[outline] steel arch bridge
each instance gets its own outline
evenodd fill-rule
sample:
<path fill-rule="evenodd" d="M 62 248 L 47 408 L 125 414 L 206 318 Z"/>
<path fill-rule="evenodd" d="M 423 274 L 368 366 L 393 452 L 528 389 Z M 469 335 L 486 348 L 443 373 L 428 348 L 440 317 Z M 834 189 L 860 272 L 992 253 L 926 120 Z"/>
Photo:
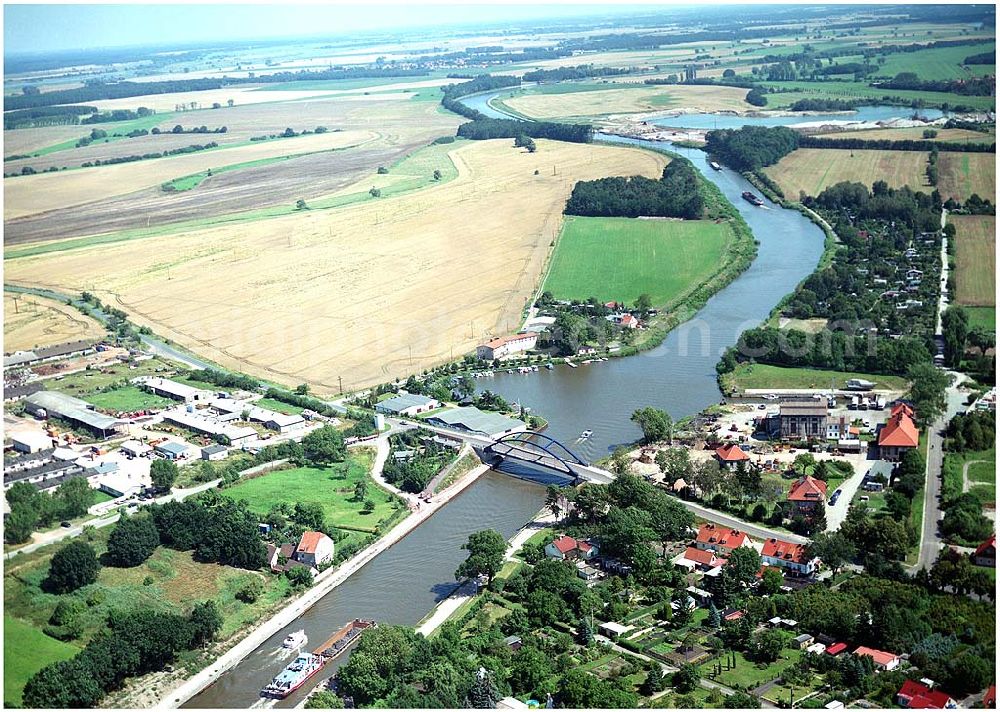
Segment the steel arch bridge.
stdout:
<path fill-rule="evenodd" d="M 575 479 L 579 478 L 583 470 L 591 468 L 589 464 L 557 440 L 543 433 L 516 432 L 502 436 L 483 450 L 501 460 L 508 458 L 543 466 L 549 469 L 561 472 Z"/>

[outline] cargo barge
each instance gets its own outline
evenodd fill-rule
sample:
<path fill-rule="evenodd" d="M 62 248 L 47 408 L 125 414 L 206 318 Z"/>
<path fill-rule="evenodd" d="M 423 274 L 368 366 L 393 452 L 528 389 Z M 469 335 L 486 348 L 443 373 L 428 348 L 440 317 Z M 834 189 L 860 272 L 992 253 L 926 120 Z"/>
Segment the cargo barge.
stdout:
<path fill-rule="evenodd" d="M 262 696 L 280 699 L 286 698 L 322 670 L 324 666 L 344 652 L 364 630 L 376 627 L 376 622 L 371 620 L 355 619 L 336 632 L 336 633 L 310 653 L 301 653 L 272 680 L 261 692 Z"/>
<path fill-rule="evenodd" d="M 743 199 L 747 201 L 756 206 L 763 206 L 763 201 L 756 195 L 749 191 L 744 191 L 742 194 Z"/>

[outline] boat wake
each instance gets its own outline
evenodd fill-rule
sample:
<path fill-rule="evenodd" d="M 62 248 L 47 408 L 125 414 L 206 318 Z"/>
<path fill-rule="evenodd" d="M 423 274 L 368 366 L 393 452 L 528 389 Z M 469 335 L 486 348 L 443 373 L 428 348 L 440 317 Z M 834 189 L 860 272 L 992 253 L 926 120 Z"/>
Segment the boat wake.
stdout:
<path fill-rule="evenodd" d="M 273 698 L 267 697 L 261 697 L 250 706 L 250 709 L 269 709 L 273 708 L 276 704 L 278 700 Z"/>

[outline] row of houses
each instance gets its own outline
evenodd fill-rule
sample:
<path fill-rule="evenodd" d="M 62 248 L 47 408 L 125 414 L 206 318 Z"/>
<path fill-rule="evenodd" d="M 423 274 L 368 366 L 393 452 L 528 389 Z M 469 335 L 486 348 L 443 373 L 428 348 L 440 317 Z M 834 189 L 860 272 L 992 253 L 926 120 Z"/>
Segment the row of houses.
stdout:
<path fill-rule="evenodd" d="M 689 571 L 699 571 L 713 577 L 719 574 L 728 561 L 727 556 L 739 547 L 748 547 L 758 550 L 757 546 L 746 533 L 737 529 L 724 527 L 711 523 L 704 523 L 700 527 L 694 540 L 683 552 L 673 559 L 672 563 Z M 764 567 L 776 567 L 800 576 L 811 576 L 816 572 L 821 562 L 817 557 L 810 557 L 806 546 L 774 538 L 768 538 L 759 550 Z"/>

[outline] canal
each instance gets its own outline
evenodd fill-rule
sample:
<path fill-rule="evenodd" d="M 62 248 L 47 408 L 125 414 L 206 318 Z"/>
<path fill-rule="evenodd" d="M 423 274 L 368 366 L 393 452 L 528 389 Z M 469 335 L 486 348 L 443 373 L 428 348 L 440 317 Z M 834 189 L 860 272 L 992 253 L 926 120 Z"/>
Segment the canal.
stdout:
<path fill-rule="evenodd" d="M 538 512 L 544 504 L 544 488 L 503 474 L 488 472 L 397 544 L 377 557 L 326 596 L 291 625 L 273 636 L 238 665 L 183 706 L 190 708 L 246 708 L 252 705 L 261 706 L 260 691 L 290 660 L 282 656 L 281 643 L 289 633 L 303 628 L 309 641 L 305 648 L 310 650 L 324 641 L 335 631 L 353 618 L 372 618 L 383 624 L 414 625 L 455 588 L 454 571 L 465 556 L 461 548 L 471 532 L 491 527 L 509 538 Z M 277 703 L 276 707 L 292 707 L 316 684 L 328 677 L 346 660 L 345 656 L 335 661 L 305 686 L 286 700 Z"/>
<path fill-rule="evenodd" d="M 773 307 L 817 266 L 825 238 L 821 230 L 796 211 L 785 210 L 767 201 L 759 209 L 740 199 L 741 192 L 753 189 L 739 174 L 729 170 L 711 171 L 701 151 L 609 136 L 601 140 L 630 143 L 654 149 L 667 148 L 686 157 L 736 205 L 759 242 L 759 254 L 749 269 L 709 300 L 693 319 L 673 330 L 659 347 L 635 356 L 571 368 L 563 366 L 525 375 L 500 373 L 477 384 L 532 408 L 549 420 L 549 433 L 589 461 L 603 457 L 617 444 L 635 441 L 640 433 L 629 419 L 633 410 L 647 405 L 665 409 L 676 418 L 697 412 L 720 399 L 714 367 L 724 349 L 735 343 L 740 333 L 765 319 Z M 275 635 L 232 670 L 185 705 L 194 708 L 239 708 L 262 705 L 258 692 L 287 662 L 279 649 L 284 636 L 301 628 L 309 636 L 309 650 L 354 617 L 373 618 L 381 623 L 414 625 L 454 588 L 454 571 L 464 556 L 460 548 L 470 532 L 491 527 L 509 537 L 541 508 L 545 494 L 541 486 L 490 471 L 391 549 L 375 558 L 291 625 Z M 464 102 L 488 115 L 503 117 L 487 103 L 501 91 L 464 98 Z M 276 706 L 291 707 L 305 695 L 305 688 Z M 590 439 L 577 443 L 578 434 L 587 429 L 595 431 Z M 344 657 L 320 673 L 327 678 Z"/>

